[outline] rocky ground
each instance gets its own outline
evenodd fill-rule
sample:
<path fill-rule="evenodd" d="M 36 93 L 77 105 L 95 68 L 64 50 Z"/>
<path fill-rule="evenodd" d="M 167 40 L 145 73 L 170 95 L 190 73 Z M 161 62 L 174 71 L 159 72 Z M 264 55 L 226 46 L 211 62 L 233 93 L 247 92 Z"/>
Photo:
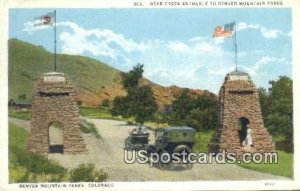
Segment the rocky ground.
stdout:
<path fill-rule="evenodd" d="M 167 170 L 163 170 L 156 168 L 150 168 L 148 164 L 126 164 L 124 161 L 124 141 L 128 134 L 135 126 L 130 126 L 126 124 L 126 122 L 121 121 L 98 119 L 93 119 L 85 118 L 90 122 L 94 123 L 101 137 L 97 138 L 91 134 L 83 134 L 84 140 L 87 146 L 88 153 L 75 155 L 53 154 L 49 154 L 48 158 L 59 162 L 63 166 L 69 168 L 73 168 L 83 163 L 93 163 L 97 168 L 105 170 L 108 174 L 108 181 L 160 181 L 209 180 L 259 180 L 282 179 L 287 179 L 287 178 L 259 172 L 242 168 L 236 165 L 230 164 L 195 164 L 192 169 L 175 171 Z M 30 129 L 30 123 L 19 119 L 9 118 L 10 122 L 23 127 L 29 131 Z"/>

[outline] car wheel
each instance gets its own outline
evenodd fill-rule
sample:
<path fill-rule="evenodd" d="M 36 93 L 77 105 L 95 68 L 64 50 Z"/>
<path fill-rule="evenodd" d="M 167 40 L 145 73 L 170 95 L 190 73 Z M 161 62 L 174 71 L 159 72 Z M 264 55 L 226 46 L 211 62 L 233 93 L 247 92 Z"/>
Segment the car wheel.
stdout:
<path fill-rule="evenodd" d="M 187 153 L 186 158 L 186 160 L 188 159 L 187 155 L 192 152 L 192 149 L 189 147 L 185 145 L 181 145 L 177 146 L 174 150 L 173 153 L 183 153 L 185 151 Z M 178 165 L 179 165 L 186 169 L 191 169 L 193 166 L 192 162 L 191 164 L 190 161 L 185 161 L 184 160 L 183 155 L 180 162 Z"/>
<path fill-rule="evenodd" d="M 131 143 L 130 144 L 130 139 L 128 138 L 126 138 L 124 145 L 125 145 L 125 149 L 128 150 L 132 150 Z"/>

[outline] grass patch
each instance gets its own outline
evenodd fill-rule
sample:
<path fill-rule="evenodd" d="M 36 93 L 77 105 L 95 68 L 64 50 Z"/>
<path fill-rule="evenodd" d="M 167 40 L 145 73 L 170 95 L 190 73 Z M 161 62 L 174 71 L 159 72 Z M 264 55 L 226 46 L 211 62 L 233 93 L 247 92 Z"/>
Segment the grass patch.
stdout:
<path fill-rule="evenodd" d="M 121 118 L 116 116 L 112 116 L 108 107 L 98 107 L 94 108 L 86 107 L 80 107 L 80 115 L 92 118 L 97 118 L 108 119 L 112 119 L 119 120 L 123 118 Z"/>
<path fill-rule="evenodd" d="M 81 165 L 80 165 L 76 168 L 71 170 L 70 173 L 70 181 L 73 182 L 101 182 L 106 180 L 108 175 L 107 174 L 107 173 L 102 170 L 95 170 L 95 166 L 92 164 L 85 165 L 83 164 Z"/>
<path fill-rule="evenodd" d="M 80 107 L 80 115 L 92 118 L 112 119 L 118 120 L 123 119 L 117 116 L 112 116 L 108 107 L 98 107 L 94 108 L 88 107 Z M 9 111 L 9 116 L 12 117 L 21 119 L 26 120 L 31 120 L 32 115 L 31 114 L 31 110 L 26 110 L 28 111 Z"/>
<path fill-rule="evenodd" d="M 246 163 L 236 164 L 238 165 L 245 168 L 271 174 L 292 178 L 293 176 L 293 153 L 288 152 L 279 150 L 275 150 L 278 154 L 278 164 L 253 164 L 255 163 L 245 164 Z M 207 132 L 197 132 L 195 136 L 195 143 L 193 147 L 193 150 L 197 152 L 208 152 L 208 145 L 212 136 L 214 131 L 209 131 Z"/>
<path fill-rule="evenodd" d="M 81 116 L 84 116 L 92 118 L 112 119 L 117 120 L 121 120 L 122 118 L 123 117 L 113 116 L 111 115 L 110 110 L 108 107 L 104 107 L 100 106 L 101 107 L 94 107 L 96 108 L 88 107 L 80 107 L 80 112 L 79 112 Z M 31 110 L 28 110 L 24 111 L 9 111 L 9 116 L 12 117 L 21 119 L 26 120 L 31 120 L 32 114 L 31 115 Z"/>
<path fill-rule="evenodd" d="M 238 165 L 241 166 L 245 168 L 259 171 L 269 173 L 276 175 L 283 176 L 291 178 L 293 177 L 293 155 L 292 153 L 288 153 L 284 151 L 277 150 L 276 152 L 278 153 L 278 164 L 256 164 L 252 163 L 248 164 L 242 163 Z"/>
<path fill-rule="evenodd" d="M 193 150 L 199 152 L 208 152 L 208 145 L 214 132 L 215 131 L 208 131 L 206 132 L 197 132 L 195 136 L 195 143 L 193 147 Z"/>
<path fill-rule="evenodd" d="M 65 168 L 59 165 L 56 161 L 50 160 L 42 156 L 31 153 L 26 151 L 24 146 L 29 135 L 27 131 L 19 127 L 9 123 L 9 180 L 11 183 L 30 182 L 66 182 L 70 181 L 74 182 L 83 181 L 91 181 L 95 182 L 106 181 L 108 174 L 101 169 L 96 171 L 95 166 L 91 164 L 87 165 L 80 165 L 76 168 L 69 171 Z"/>
<path fill-rule="evenodd" d="M 12 124 L 9 124 L 9 176 L 10 182 L 33 182 L 46 181 L 50 182 L 61 181 L 65 179 L 67 171 L 64 167 L 60 166 L 57 162 L 49 160 L 42 156 L 27 152 L 24 148 L 24 146 L 29 135 L 29 133 L 23 129 L 16 126 Z"/>
<path fill-rule="evenodd" d="M 293 153 L 294 147 L 293 145 L 289 145 L 291 144 L 290 141 L 286 140 L 284 136 L 282 135 L 275 135 L 274 137 L 273 135 L 273 140 L 274 140 L 276 144 L 275 143 L 276 150 L 287 151 L 289 153 Z"/>
<path fill-rule="evenodd" d="M 31 120 L 32 115 L 31 114 L 31 110 L 28 110 L 24 111 L 9 111 L 9 117 L 19 118 L 20 119 L 27 120 Z"/>
<path fill-rule="evenodd" d="M 80 128 L 83 133 L 91 133 L 95 135 L 97 139 L 98 138 L 102 138 L 101 137 L 97 129 L 96 129 L 94 124 L 89 122 L 85 120 L 81 120 L 80 123 Z"/>
<path fill-rule="evenodd" d="M 151 129 L 164 128 L 170 127 L 169 126 L 169 124 L 168 123 L 164 123 L 154 122 L 148 121 L 143 124 L 143 125 Z"/>

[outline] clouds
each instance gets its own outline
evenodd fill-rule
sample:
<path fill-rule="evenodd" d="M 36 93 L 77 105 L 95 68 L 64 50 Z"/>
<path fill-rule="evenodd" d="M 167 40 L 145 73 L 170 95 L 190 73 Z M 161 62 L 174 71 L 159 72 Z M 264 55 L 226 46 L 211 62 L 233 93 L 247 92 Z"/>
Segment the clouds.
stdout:
<path fill-rule="evenodd" d="M 288 62 L 287 61 L 286 59 L 282 57 L 280 58 L 272 56 L 263 56 L 253 64 L 251 63 L 252 66 L 251 67 L 247 67 L 243 66 L 242 68 L 252 76 L 256 76 L 262 67 L 269 65 L 279 64 L 286 65 L 284 64 Z M 271 67 L 273 66 L 269 66 L 267 67 Z"/>
<path fill-rule="evenodd" d="M 71 30 L 71 32 L 63 32 L 59 35 L 59 39 L 62 44 L 62 52 L 68 54 L 84 54 L 84 52 L 89 52 L 95 56 L 107 56 L 115 59 L 118 55 L 117 51 L 115 51 L 115 48 L 119 48 L 128 53 L 136 51 L 142 51 L 147 47 L 142 43 L 137 43 L 130 39 L 125 39 L 122 34 L 117 34 L 110 30 L 104 29 L 85 29 L 77 25 L 76 23 L 68 21 L 63 22 L 58 22 L 56 27 L 66 28 Z M 31 34 L 36 31 L 41 30 L 47 29 L 50 27 L 46 25 L 42 26 L 34 27 L 33 22 L 25 22 L 23 31 L 27 32 Z"/>
<path fill-rule="evenodd" d="M 34 22 L 28 21 L 30 22 L 25 22 L 24 25 L 24 29 L 23 27 L 22 32 L 26 32 L 32 35 L 35 31 L 43 30 L 48 29 L 51 27 L 48 25 L 44 25 L 34 26 Z"/>
<path fill-rule="evenodd" d="M 237 24 L 237 31 L 242 31 L 246 29 L 251 29 L 258 30 L 264 38 L 269 39 L 274 39 L 278 37 L 279 35 L 286 36 L 291 36 L 291 32 L 284 32 L 280 30 L 276 29 L 268 29 L 263 26 L 262 26 L 258 24 L 250 24 L 243 22 L 241 22 Z"/>
<path fill-rule="evenodd" d="M 165 86 L 175 85 L 185 87 L 205 89 L 217 93 L 226 73 L 234 70 L 235 66 L 234 57 L 231 40 L 218 38 L 213 40 L 210 33 L 206 36 L 197 36 L 187 39 L 166 40 L 162 39 L 147 39 L 139 41 L 128 37 L 114 31 L 108 29 L 94 28 L 84 28 L 73 22 L 67 21 L 57 23 L 60 33 L 58 34 L 61 53 L 85 55 L 101 60 L 121 70 L 126 71 L 130 70 L 136 63 L 141 63 L 145 65 L 145 71 L 144 75 L 152 81 Z M 276 67 L 281 67 L 290 59 L 274 56 L 274 52 L 266 50 L 254 50 L 241 53 L 239 59 L 242 69 L 250 74 L 255 80 L 260 79 L 258 71 L 267 66 L 276 63 Z M 282 36 L 289 38 L 290 34 L 277 29 L 269 29 L 258 24 L 249 24 L 242 22 L 237 24 L 237 30 L 242 32 L 248 29 L 252 29 L 256 32 L 261 33 L 262 37 L 266 40 L 278 38 Z M 49 26 L 37 27 L 33 27 L 33 23 L 28 22 L 24 24 L 23 31 L 32 34 L 38 30 L 45 30 Z"/>
<path fill-rule="evenodd" d="M 186 52 L 190 51 L 190 48 L 185 44 L 182 42 L 176 41 L 174 42 L 169 42 L 169 44 L 167 46 L 169 49 L 175 52 Z"/>
<path fill-rule="evenodd" d="M 229 60 L 223 60 L 226 53 L 219 47 L 213 44 L 213 42 L 201 41 L 178 41 L 174 42 L 156 41 L 151 43 L 151 45 L 143 54 L 139 56 L 139 60 L 145 64 L 145 75 L 151 79 L 164 85 L 170 85 L 175 84 L 179 86 L 210 89 L 209 83 L 205 82 L 208 78 L 207 73 L 208 70 L 215 70 L 220 67 L 219 64 L 222 60 L 225 67 L 231 64 Z M 201 72 L 205 70 L 205 74 Z"/>
<path fill-rule="evenodd" d="M 60 33 L 60 42 L 62 45 L 62 52 L 69 54 L 80 54 L 89 53 L 97 57 L 107 57 L 109 64 L 124 71 L 130 70 L 134 64 L 141 63 L 145 65 L 145 76 L 155 82 L 167 86 L 175 84 L 181 86 L 187 87 L 211 89 L 211 85 L 205 81 L 212 77 L 201 71 L 213 71 L 227 68 L 227 73 L 232 69 L 231 64 L 231 58 L 225 55 L 229 54 L 210 38 L 205 38 L 197 37 L 183 41 L 183 40 L 168 41 L 157 39 L 150 39 L 146 41 L 138 42 L 107 29 L 83 29 L 74 23 L 68 22 L 60 22 L 57 26 L 70 28 L 71 31 Z M 219 84 L 213 84 L 215 92 Z M 205 80 L 201 79 L 205 76 Z"/>
<path fill-rule="evenodd" d="M 72 30 L 72 33 L 64 32 L 60 35 L 60 40 L 62 41 L 66 44 L 73 42 L 78 43 L 78 39 L 84 42 L 94 42 L 88 46 L 80 49 L 85 49 L 88 51 L 94 52 L 91 48 L 95 49 L 96 48 L 97 50 L 97 47 L 92 45 L 99 44 L 100 44 L 100 50 L 104 49 L 108 50 L 108 48 L 111 44 L 115 44 L 117 46 L 121 48 L 126 52 L 141 51 L 145 49 L 146 48 L 144 44 L 142 43 L 137 43 L 130 39 L 125 39 L 123 35 L 121 34 L 117 34 L 110 30 L 104 29 L 90 29 L 90 30 L 79 27 L 76 23 L 73 23 L 68 21 L 66 22 L 61 22 L 57 24 L 57 26 L 68 27 Z M 96 51 L 92 54 L 96 55 L 99 55 L 101 51 Z M 84 43 L 80 43 L 81 45 L 85 45 Z"/>

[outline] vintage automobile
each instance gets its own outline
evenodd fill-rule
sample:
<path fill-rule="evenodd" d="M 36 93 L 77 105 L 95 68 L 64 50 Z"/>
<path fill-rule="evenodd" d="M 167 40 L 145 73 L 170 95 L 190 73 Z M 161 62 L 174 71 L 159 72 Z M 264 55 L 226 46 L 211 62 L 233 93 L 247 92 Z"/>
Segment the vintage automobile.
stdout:
<path fill-rule="evenodd" d="M 176 127 L 162 128 L 155 130 L 155 143 L 152 145 L 148 145 L 147 149 L 149 156 L 151 152 L 152 153 L 156 152 L 157 153 L 162 154 L 166 152 L 170 154 L 175 153 L 182 153 L 184 150 L 187 154 L 191 152 L 192 152 L 192 148 L 195 140 L 195 135 L 196 131 L 193 128 L 184 126 L 179 126 L 181 127 Z M 187 168 L 191 168 L 192 164 L 184 164 Z M 161 168 L 165 168 L 167 166 L 163 164 L 160 165 Z"/>
<path fill-rule="evenodd" d="M 149 141 L 149 135 L 150 135 L 148 131 L 147 131 L 145 127 L 140 126 L 140 127 L 135 128 L 130 132 L 129 136 L 125 139 L 125 143 L 124 143 L 126 151 L 127 150 L 137 150 L 146 149 L 148 145 Z"/>

